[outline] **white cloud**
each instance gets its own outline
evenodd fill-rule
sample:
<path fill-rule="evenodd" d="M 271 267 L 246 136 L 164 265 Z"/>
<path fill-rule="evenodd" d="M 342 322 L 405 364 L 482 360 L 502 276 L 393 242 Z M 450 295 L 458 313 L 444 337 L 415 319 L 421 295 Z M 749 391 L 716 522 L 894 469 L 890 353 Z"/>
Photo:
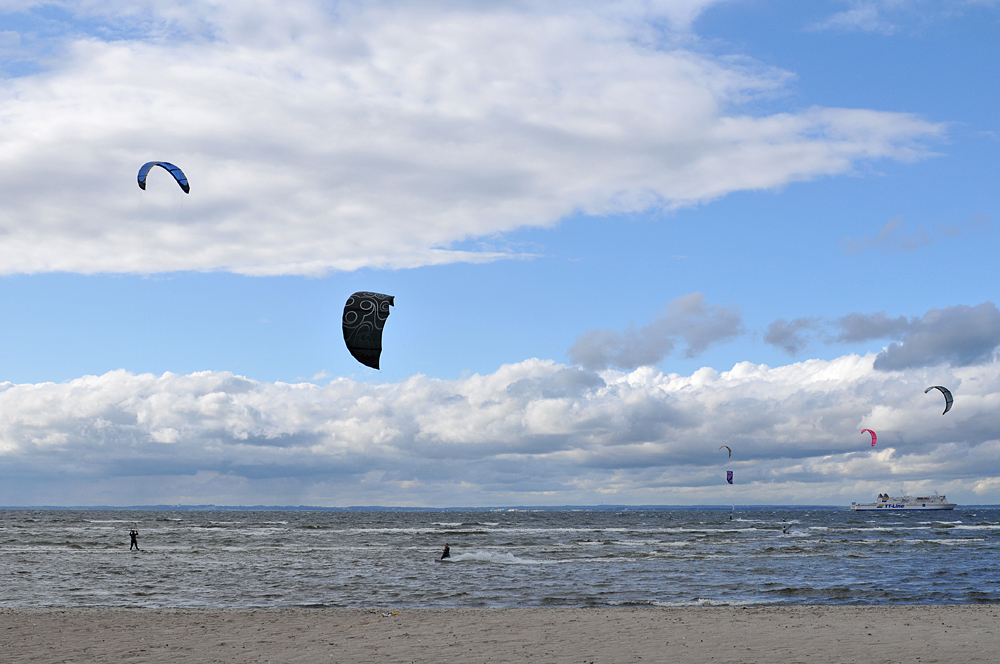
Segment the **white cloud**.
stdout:
<path fill-rule="evenodd" d="M 842 4 L 847 4 L 849 8 L 831 15 L 825 19 L 810 26 L 811 30 L 828 30 L 844 32 L 866 32 L 893 35 L 905 28 L 912 31 L 917 31 L 933 21 L 939 21 L 964 16 L 968 11 L 978 9 L 991 9 L 997 6 L 996 0 L 844 0 Z"/>
<path fill-rule="evenodd" d="M 874 32 L 889 35 L 897 31 L 897 25 L 885 16 L 908 4 L 905 0 L 852 0 L 850 9 L 835 13 L 823 21 L 811 26 L 814 30 L 829 30 Z"/>
<path fill-rule="evenodd" d="M 0 86 L 0 198 L 0 268 L 4 273 L 227 270 L 248 274 L 317 274 L 366 266 L 404 267 L 459 261 L 491 261 L 508 253 L 465 251 L 460 242 L 525 226 L 547 226 L 573 213 L 603 214 L 698 204 L 739 190 L 764 189 L 851 170 L 859 160 L 919 158 L 943 128 L 910 115 L 854 109 L 820 108 L 756 117 L 740 112 L 740 103 L 780 90 L 790 75 L 691 50 L 697 39 L 681 33 L 710 1 L 504 4 L 343 3 L 330 10 L 301 0 L 248 3 L 169 3 L 155 9 L 133 3 L 88 3 L 65 6 L 85 18 L 70 35 L 44 46 L 43 72 L 3 80 Z M 170 160 L 186 170 L 192 193 L 186 197 L 157 169 L 141 202 L 134 180 L 139 164 L 152 159 Z"/>
<path fill-rule="evenodd" d="M 991 219 L 985 215 L 975 215 L 968 223 L 942 225 L 929 229 L 923 224 L 908 234 L 903 228 L 902 217 L 897 216 L 889 220 L 874 237 L 845 238 L 840 245 L 846 253 L 861 253 L 872 248 L 878 248 L 888 252 L 912 251 L 924 246 L 947 239 L 984 231 L 992 225 Z"/>
<path fill-rule="evenodd" d="M 952 369 L 876 372 L 870 355 L 807 361 L 776 368 L 742 362 L 726 373 L 703 368 L 690 376 L 665 375 L 647 366 L 630 373 L 594 373 L 537 359 L 502 367 L 492 374 L 449 381 L 416 376 L 396 384 L 374 385 L 339 379 L 326 385 L 262 383 L 220 372 L 155 376 L 114 372 L 58 384 L 0 385 L 0 504 L 137 504 L 174 503 L 355 505 L 360 504 L 445 505 L 647 503 L 674 504 L 740 502 L 849 503 L 890 489 L 939 490 L 962 502 L 1000 502 L 1000 429 L 995 416 L 1000 403 L 1000 363 Z M 943 417 L 939 397 L 922 392 L 928 384 L 947 384 L 955 394 L 955 408 Z M 724 470 L 735 470 L 737 483 L 731 495 L 723 485 Z M 880 444 L 873 451 L 863 427 L 877 430 Z M 716 449 L 722 442 L 734 448 L 731 461 Z"/>

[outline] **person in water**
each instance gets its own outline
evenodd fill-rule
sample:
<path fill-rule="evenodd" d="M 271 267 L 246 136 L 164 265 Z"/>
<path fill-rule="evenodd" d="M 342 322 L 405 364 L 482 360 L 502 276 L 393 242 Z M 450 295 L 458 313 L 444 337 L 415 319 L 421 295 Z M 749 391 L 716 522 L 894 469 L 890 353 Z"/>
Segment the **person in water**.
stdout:
<path fill-rule="evenodd" d="M 139 546 L 137 541 L 138 531 L 132 528 L 129 533 L 131 539 L 130 546 L 130 552 L 134 548 L 140 551 Z"/>
<path fill-rule="evenodd" d="M 450 548 L 448 543 L 445 543 L 444 548 L 444 550 L 441 557 L 441 561 L 447 558 L 450 558 Z"/>

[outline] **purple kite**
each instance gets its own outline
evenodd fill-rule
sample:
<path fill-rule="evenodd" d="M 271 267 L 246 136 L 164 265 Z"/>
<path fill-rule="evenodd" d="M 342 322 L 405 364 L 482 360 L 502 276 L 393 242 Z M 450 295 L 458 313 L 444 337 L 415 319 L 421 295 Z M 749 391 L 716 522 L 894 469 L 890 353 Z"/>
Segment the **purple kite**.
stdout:
<path fill-rule="evenodd" d="M 727 481 L 729 484 L 733 484 L 733 471 L 727 471 L 726 475 L 727 477 Z"/>

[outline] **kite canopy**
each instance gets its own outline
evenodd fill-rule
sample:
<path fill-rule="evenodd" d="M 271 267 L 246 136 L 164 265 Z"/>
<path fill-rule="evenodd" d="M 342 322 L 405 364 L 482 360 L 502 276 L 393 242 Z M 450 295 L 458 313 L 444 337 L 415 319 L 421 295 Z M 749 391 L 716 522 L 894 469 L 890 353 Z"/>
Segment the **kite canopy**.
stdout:
<path fill-rule="evenodd" d="M 946 414 L 951 408 L 953 404 L 953 398 L 952 394 L 948 388 L 941 386 L 938 385 L 929 387 L 925 390 L 925 394 L 929 392 L 930 390 L 935 389 L 939 390 L 943 394 L 946 403 L 945 408 L 942 414 Z"/>
<path fill-rule="evenodd" d="M 728 450 L 728 454 L 731 459 L 732 453 L 732 449 L 727 445 L 723 445 L 719 447 L 719 451 L 720 450 L 724 448 Z"/>
<path fill-rule="evenodd" d="M 174 178 L 185 193 L 190 193 L 190 188 L 187 178 L 180 168 L 168 162 L 160 161 L 152 161 L 144 164 L 139 170 L 137 177 L 138 184 L 141 190 L 146 190 L 146 181 L 147 175 L 151 168 L 155 166 L 159 166 L 169 172 Z"/>
<path fill-rule="evenodd" d="M 389 307 L 394 305 L 394 296 L 370 292 L 356 292 L 348 298 L 343 313 L 343 332 L 346 346 L 355 359 L 365 365 L 375 369 L 380 369 L 379 362 L 382 349 L 382 334 L 385 323 L 390 313 Z"/>
<path fill-rule="evenodd" d="M 875 432 L 869 429 L 864 429 L 860 432 L 864 433 L 866 432 L 871 435 L 871 446 L 875 447 L 877 439 L 877 436 Z"/>
<path fill-rule="evenodd" d="M 733 484 L 733 471 L 727 471 L 726 475 L 727 479 L 728 484 Z"/>

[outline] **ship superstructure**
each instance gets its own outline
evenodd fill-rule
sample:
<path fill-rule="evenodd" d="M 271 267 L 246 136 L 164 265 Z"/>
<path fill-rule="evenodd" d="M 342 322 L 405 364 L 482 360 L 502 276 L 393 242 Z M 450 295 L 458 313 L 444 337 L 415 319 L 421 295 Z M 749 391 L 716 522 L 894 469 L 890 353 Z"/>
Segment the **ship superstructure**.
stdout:
<path fill-rule="evenodd" d="M 851 509 L 859 511 L 878 510 L 892 511 L 901 510 L 953 510 L 957 504 L 947 502 L 946 496 L 934 494 L 927 496 L 902 496 L 892 497 L 887 494 L 880 493 L 875 503 L 852 503 Z"/>

